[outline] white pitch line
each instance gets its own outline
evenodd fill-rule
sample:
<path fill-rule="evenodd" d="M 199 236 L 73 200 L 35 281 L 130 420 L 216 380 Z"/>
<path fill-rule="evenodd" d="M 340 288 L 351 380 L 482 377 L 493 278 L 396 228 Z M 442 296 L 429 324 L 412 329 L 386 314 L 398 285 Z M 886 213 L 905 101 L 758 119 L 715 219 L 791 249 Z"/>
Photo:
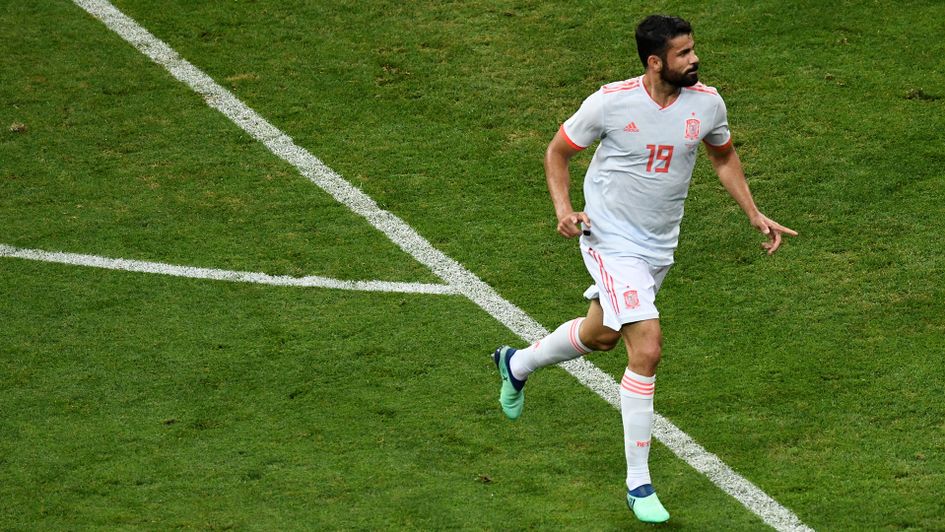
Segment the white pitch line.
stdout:
<path fill-rule="evenodd" d="M 294 166 L 300 173 L 354 212 L 360 215 L 402 249 L 527 342 L 531 343 L 547 335 L 548 331 L 518 307 L 503 298 L 492 288 L 457 262 L 438 250 L 396 215 L 380 208 L 373 200 L 246 105 L 204 73 L 182 58 L 171 48 L 105 0 L 72 0 L 78 5 L 204 98 L 208 105 L 219 111 L 250 135 L 262 143 L 274 154 Z M 777 530 L 810 530 L 793 512 L 779 504 L 761 490 L 726 466 L 718 457 L 702 448 L 665 418 L 659 416 L 653 434 L 675 453 Z M 618 386 L 613 378 L 586 360 L 580 359 L 562 365 L 571 375 L 613 405 L 618 406 Z M 675 438 L 676 433 L 686 438 Z"/>
<path fill-rule="evenodd" d="M 8 257 L 64 264 L 133 272 L 159 274 L 180 277 L 292 287 L 310 287 L 357 291 L 449 295 L 458 293 L 452 286 L 439 284 L 409 283 L 377 281 L 348 281 L 316 276 L 295 277 L 287 276 L 274 276 L 257 272 L 231 271 L 126 259 L 103 257 L 99 256 L 21 248 L 0 244 L 0 257 Z"/>

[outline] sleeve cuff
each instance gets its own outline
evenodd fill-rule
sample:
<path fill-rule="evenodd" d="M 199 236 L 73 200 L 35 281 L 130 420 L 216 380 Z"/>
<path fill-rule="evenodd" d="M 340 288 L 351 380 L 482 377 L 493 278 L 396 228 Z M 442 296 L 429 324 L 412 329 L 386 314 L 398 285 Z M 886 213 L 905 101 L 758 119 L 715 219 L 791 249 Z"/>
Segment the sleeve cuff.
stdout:
<path fill-rule="evenodd" d="M 577 150 L 583 150 L 587 148 L 587 146 L 582 146 L 574 142 L 567 134 L 564 127 L 564 124 L 560 124 L 559 131 L 566 142 L 573 148 Z"/>
<path fill-rule="evenodd" d="M 724 153 L 730 150 L 733 145 L 732 137 L 730 136 L 727 142 L 721 145 L 716 146 L 704 140 L 703 142 L 707 148 L 717 153 Z"/>

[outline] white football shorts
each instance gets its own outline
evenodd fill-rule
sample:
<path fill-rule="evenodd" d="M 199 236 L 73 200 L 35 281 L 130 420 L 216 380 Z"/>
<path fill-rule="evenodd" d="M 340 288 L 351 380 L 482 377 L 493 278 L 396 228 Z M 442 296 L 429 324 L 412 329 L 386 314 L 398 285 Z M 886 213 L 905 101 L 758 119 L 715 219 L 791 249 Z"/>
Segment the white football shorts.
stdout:
<path fill-rule="evenodd" d="M 671 266 L 652 266 L 641 258 L 604 256 L 593 249 L 582 245 L 581 249 L 586 268 L 595 282 L 584 293 L 585 299 L 599 299 L 604 315 L 604 325 L 618 332 L 622 325 L 660 317 L 655 304 L 656 295 Z"/>

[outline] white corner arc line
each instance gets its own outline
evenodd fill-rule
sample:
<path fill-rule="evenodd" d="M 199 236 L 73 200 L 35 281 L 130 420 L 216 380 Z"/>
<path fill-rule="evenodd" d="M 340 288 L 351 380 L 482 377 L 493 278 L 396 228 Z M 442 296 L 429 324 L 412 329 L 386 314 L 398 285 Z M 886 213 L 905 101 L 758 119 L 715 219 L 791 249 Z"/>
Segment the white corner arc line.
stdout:
<path fill-rule="evenodd" d="M 317 276 L 294 277 L 288 276 L 275 276 L 257 272 L 234 271 L 168 264 L 155 262 L 104 257 L 100 256 L 19 248 L 0 243 L 0 256 L 46 262 L 132 272 L 157 274 L 188 278 L 293 287 L 307 287 L 357 291 L 447 295 L 458 294 L 450 285 L 377 281 L 359 281 L 341 280 Z"/>
<path fill-rule="evenodd" d="M 96 18 L 180 81 L 202 96 L 209 106 L 219 111 L 250 135 L 262 143 L 274 154 L 294 166 L 300 173 L 355 213 L 360 215 L 402 249 L 527 342 L 533 342 L 547 335 L 548 331 L 518 307 L 503 298 L 490 286 L 433 246 L 396 215 L 380 208 L 373 200 L 279 130 L 204 73 L 182 58 L 171 48 L 105 0 L 72 0 L 80 7 Z M 811 530 L 791 511 L 778 503 L 752 483 L 729 468 L 718 457 L 702 448 L 664 417 L 658 415 L 653 434 L 675 453 L 775 529 L 780 531 Z M 619 407 L 618 386 L 613 378 L 586 360 L 578 359 L 562 365 L 564 369 L 611 404 Z"/>

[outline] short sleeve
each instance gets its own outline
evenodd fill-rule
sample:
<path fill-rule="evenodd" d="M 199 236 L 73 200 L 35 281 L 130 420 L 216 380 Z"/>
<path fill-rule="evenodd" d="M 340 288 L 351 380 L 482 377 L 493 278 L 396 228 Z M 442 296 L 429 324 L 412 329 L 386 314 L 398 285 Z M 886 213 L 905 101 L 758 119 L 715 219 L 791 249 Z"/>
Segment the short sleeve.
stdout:
<path fill-rule="evenodd" d="M 599 90 L 585 99 L 578 111 L 563 123 L 560 130 L 570 145 L 576 149 L 584 149 L 600 138 L 603 131 L 602 109 L 603 105 L 603 92 Z"/>
<path fill-rule="evenodd" d="M 727 110 L 723 100 L 719 98 L 714 122 L 712 128 L 703 140 L 708 148 L 718 151 L 722 151 L 727 150 L 730 145 L 732 140 L 727 117 Z"/>

